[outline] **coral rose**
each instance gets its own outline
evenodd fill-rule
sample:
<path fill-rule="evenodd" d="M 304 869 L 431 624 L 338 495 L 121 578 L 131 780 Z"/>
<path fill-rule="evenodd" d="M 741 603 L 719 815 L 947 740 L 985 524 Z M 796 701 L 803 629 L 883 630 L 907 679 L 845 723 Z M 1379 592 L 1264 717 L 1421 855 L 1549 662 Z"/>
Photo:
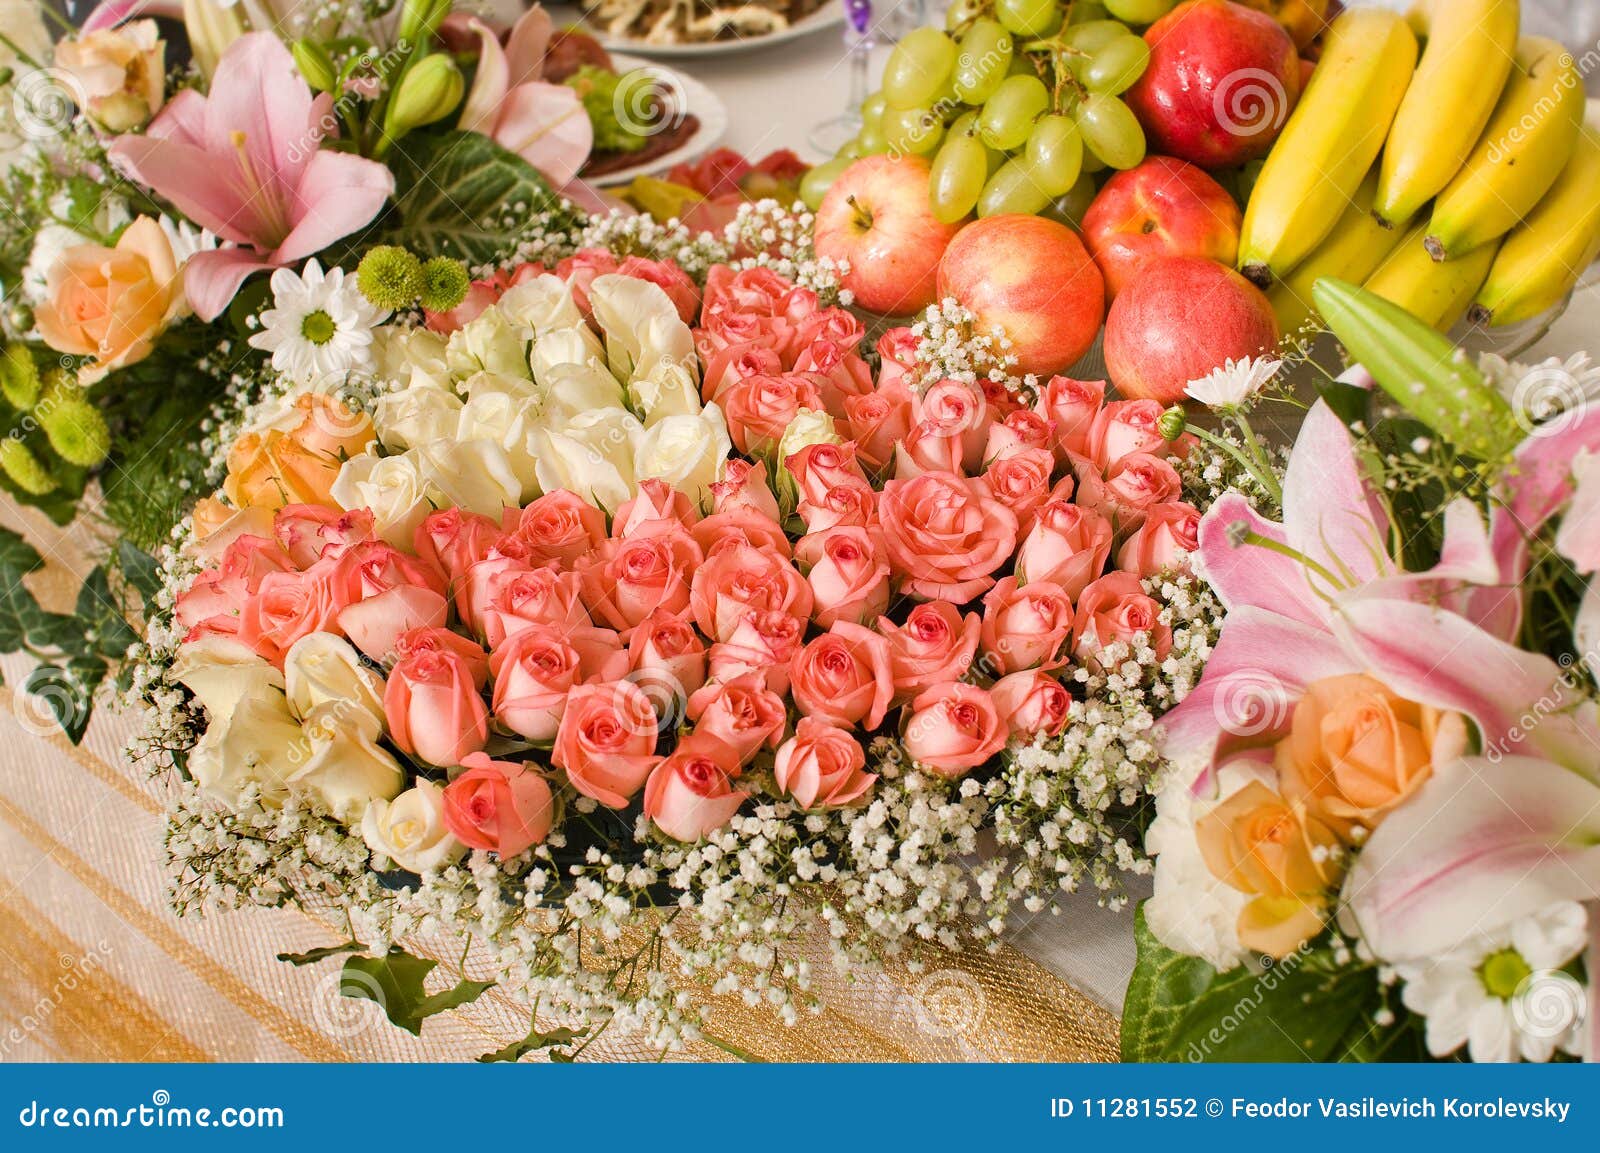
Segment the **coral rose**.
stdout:
<path fill-rule="evenodd" d="M 1074 624 L 1075 654 L 1084 660 L 1093 662 L 1103 650 L 1114 643 L 1131 643 L 1136 635 L 1143 634 L 1159 658 L 1164 659 L 1172 646 L 1170 627 L 1160 621 L 1161 606 L 1145 593 L 1139 576 L 1118 570 L 1100 578 L 1087 587 L 1078 601 Z"/>
<path fill-rule="evenodd" d="M 1024 584 L 1036 580 L 1057 583 L 1075 601 L 1087 586 L 1102 574 L 1112 547 L 1113 531 L 1109 522 L 1095 511 L 1067 500 L 1056 499 L 1049 502 L 1040 510 L 1035 524 L 1023 541 L 1017 553 L 1016 570 L 1018 580 Z"/>
<path fill-rule="evenodd" d="M 995 683 L 990 690 L 996 709 L 1011 734 L 1020 736 L 1057 735 L 1066 726 L 1072 698 L 1060 681 L 1042 670 L 1032 669 L 1007 675 Z"/>
<path fill-rule="evenodd" d="M 1072 599 L 1059 585 L 1044 581 L 1033 581 L 1019 587 L 1016 576 L 1003 578 L 985 597 L 981 635 L 986 671 L 994 675 L 1003 675 L 1035 667 L 1056 668 L 1067 661 L 1074 622 Z"/>
<path fill-rule="evenodd" d="M 1089 431 L 1104 404 L 1106 381 L 1090 382 L 1055 376 L 1039 392 L 1036 411 L 1051 422 L 1053 427 L 1053 442 L 1058 462 L 1065 464 L 1072 455 L 1087 455 Z"/>
<path fill-rule="evenodd" d="M 786 706 L 782 697 L 765 687 L 760 672 L 751 672 L 728 682 L 708 684 L 689 697 L 687 707 L 688 717 L 695 723 L 694 734 L 699 739 L 715 741 L 730 752 L 723 765 L 731 775 L 737 776 L 741 766 L 751 760 L 762 747 L 776 747 L 782 739 L 787 719 Z"/>
<path fill-rule="evenodd" d="M 779 789 L 794 799 L 804 809 L 839 807 L 860 800 L 872 787 L 878 776 L 865 772 L 865 754 L 859 742 L 851 733 L 813 717 L 803 717 L 797 724 L 795 734 L 778 749 L 774 766 L 774 776 Z"/>
<path fill-rule="evenodd" d="M 972 663 L 980 640 L 981 622 L 977 613 L 962 614 L 956 606 L 943 600 L 915 605 L 903 624 L 897 625 L 887 617 L 879 618 L 878 630 L 888 644 L 896 703 L 904 703 L 937 684 L 963 679 Z"/>
<path fill-rule="evenodd" d="M 693 574 L 689 602 L 698 628 L 715 642 L 728 640 L 744 617 L 754 612 L 783 612 L 804 620 L 811 616 L 814 598 L 808 583 L 786 558 L 772 551 L 725 539 Z"/>
<path fill-rule="evenodd" d="M 625 681 L 578 686 L 570 692 L 552 750 L 553 763 L 564 770 L 574 789 L 609 807 L 620 810 L 643 787 L 647 778 L 661 759 L 654 754 L 658 733 L 658 716 L 649 698 L 636 684 Z"/>
<path fill-rule="evenodd" d="M 416 628 L 444 626 L 450 609 L 444 577 L 437 569 L 418 558 L 406 555 L 381 540 L 366 540 L 349 547 L 335 558 L 342 605 L 337 617 L 338 626 L 365 655 L 379 663 L 388 659 L 399 636 Z"/>
<path fill-rule="evenodd" d="M 698 841 L 728 822 L 748 795 L 731 787 L 732 774 L 719 758 L 723 752 L 713 744 L 698 742 L 690 738 L 653 769 L 646 784 L 643 805 L 644 814 L 666 835 L 680 841 Z"/>
<path fill-rule="evenodd" d="M 1019 523 L 1015 514 L 968 480 L 947 472 L 930 472 L 908 480 L 891 480 L 885 485 L 879 504 L 879 516 L 891 565 L 903 591 L 924 599 L 941 599 L 963 604 L 986 592 L 996 582 L 993 574 L 1007 563 L 1016 544 Z"/>
<path fill-rule="evenodd" d="M 790 668 L 790 691 L 800 712 L 842 726 L 860 724 L 868 731 L 880 725 L 893 698 L 894 688 L 887 641 L 871 629 L 839 620 L 824 634 L 811 641 L 794 656 Z"/>
<path fill-rule="evenodd" d="M 890 570 L 879 537 L 865 528 L 841 526 L 801 538 L 797 546 L 801 566 L 809 566 L 806 576 L 814 597 L 813 621 L 820 627 L 827 628 L 839 620 L 861 623 L 875 618 L 888 607 L 890 592 Z"/>
<path fill-rule="evenodd" d="M 484 748 L 488 738 L 488 713 L 475 680 L 475 671 L 469 661 L 452 650 L 441 648 L 416 651 L 398 660 L 390 672 L 385 688 L 384 707 L 389 729 L 395 744 L 404 752 L 435 765 L 450 767 L 462 764 L 465 757 Z"/>
<path fill-rule="evenodd" d="M 492 760 L 483 753 L 473 753 L 463 760 L 465 771 L 456 776 L 443 790 L 443 821 L 452 834 L 465 845 L 509 859 L 546 840 L 554 822 L 555 810 L 551 789 L 543 777 L 523 764 Z"/>
<path fill-rule="evenodd" d="M 1170 569 L 1187 571 L 1189 556 L 1197 550 L 1200 512 L 1185 502 L 1169 502 L 1152 506 L 1146 513 L 1142 524 L 1124 543 L 1117 553 L 1117 567 L 1146 576 Z"/>
<path fill-rule="evenodd" d="M 952 682 L 928 688 L 913 701 L 904 724 L 903 745 L 907 754 L 920 765 L 947 779 L 957 777 L 985 763 L 1004 747 L 1009 733 L 989 693 L 971 684 Z"/>

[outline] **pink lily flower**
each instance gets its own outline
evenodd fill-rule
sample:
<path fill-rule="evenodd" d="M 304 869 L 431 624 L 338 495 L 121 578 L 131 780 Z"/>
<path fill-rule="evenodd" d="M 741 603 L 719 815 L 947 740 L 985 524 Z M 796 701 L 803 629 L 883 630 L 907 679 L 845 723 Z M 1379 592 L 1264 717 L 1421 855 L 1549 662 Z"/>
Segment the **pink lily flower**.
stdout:
<path fill-rule="evenodd" d="M 373 220 L 393 193 L 393 176 L 383 164 L 352 155 L 318 148 L 332 122 L 331 95 L 312 96 L 283 43 L 270 31 L 246 34 L 227 48 L 207 96 L 189 89 L 172 98 L 144 135 L 121 135 L 108 152 L 122 170 L 175 205 L 186 217 L 234 245 L 194 255 L 186 266 L 186 290 L 195 313 L 208 323 L 222 313 L 249 275 L 304 260 Z"/>

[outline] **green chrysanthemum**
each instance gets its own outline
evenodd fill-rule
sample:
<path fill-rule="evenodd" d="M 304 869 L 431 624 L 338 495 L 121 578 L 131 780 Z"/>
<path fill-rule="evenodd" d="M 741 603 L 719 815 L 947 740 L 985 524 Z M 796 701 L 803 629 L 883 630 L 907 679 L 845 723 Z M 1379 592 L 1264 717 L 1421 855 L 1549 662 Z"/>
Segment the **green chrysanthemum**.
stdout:
<path fill-rule="evenodd" d="M 54 451 L 67 463 L 84 468 L 92 468 L 103 462 L 110 452 L 110 433 L 103 416 L 76 388 L 63 384 L 52 386 L 37 408 L 35 414 Z"/>
<path fill-rule="evenodd" d="M 15 485 L 25 493 L 36 496 L 41 496 L 54 490 L 57 484 L 48 469 L 29 448 L 17 439 L 7 437 L 0 440 L 0 467 Z"/>
<path fill-rule="evenodd" d="M 424 266 L 416 255 L 401 247 L 389 245 L 372 248 L 362 259 L 357 269 L 357 285 L 362 294 L 376 306 L 393 311 L 411 307 L 425 290 Z"/>
<path fill-rule="evenodd" d="M 470 285 L 470 279 L 465 264 L 461 261 L 446 257 L 439 256 L 430 259 L 422 265 L 423 287 L 420 295 L 423 308 L 431 312 L 446 312 L 459 306 L 465 298 Z"/>
<path fill-rule="evenodd" d="M 9 344 L 0 355 L 0 392 L 13 407 L 20 411 L 28 411 L 38 402 L 42 386 L 39 370 L 30 352 L 22 344 Z"/>

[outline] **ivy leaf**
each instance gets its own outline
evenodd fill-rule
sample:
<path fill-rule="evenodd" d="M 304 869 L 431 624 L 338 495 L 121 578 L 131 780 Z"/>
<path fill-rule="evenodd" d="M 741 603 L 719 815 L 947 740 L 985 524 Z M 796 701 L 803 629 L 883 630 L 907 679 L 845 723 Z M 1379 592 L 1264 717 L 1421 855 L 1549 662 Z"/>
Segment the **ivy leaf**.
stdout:
<path fill-rule="evenodd" d="M 1138 958 L 1125 1000 L 1121 1051 L 1124 1061 L 1291 1062 L 1361 1059 L 1364 1051 L 1355 1043 L 1379 1003 L 1376 976 L 1370 968 L 1337 965 L 1326 950 L 1312 950 L 1289 956 L 1264 972 L 1245 966 L 1220 974 L 1204 961 L 1168 950 L 1149 932 L 1141 906 L 1135 924 Z"/>
<path fill-rule="evenodd" d="M 29 699 L 30 704 L 40 709 L 60 727 L 74 745 L 81 742 L 92 713 L 92 693 L 104 674 L 104 664 L 96 659 L 84 660 L 78 659 L 64 667 L 52 664 L 42 664 L 29 673 L 22 686 L 22 691 Z"/>
<path fill-rule="evenodd" d="M 277 953 L 275 959 L 297 966 L 302 966 L 315 963 L 342 954 L 360 951 L 365 947 L 360 942 L 352 940 L 336 945 L 315 948 L 302 953 Z"/>
<path fill-rule="evenodd" d="M 98 566 L 88 576 L 81 587 L 76 604 L 76 616 L 81 628 L 78 639 L 81 644 L 85 634 L 91 627 L 95 633 L 94 650 L 100 655 L 112 660 L 122 660 L 130 646 L 138 641 L 139 635 L 126 619 L 121 603 L 111 587 L 106 566 Z"/>
<path fill-rule="evenodd" d="M 122 575 L 129 585 L 142 599 L 147 606 L 151 605 L 161 586 L 160 571 L 154 558 L 124 538 L 118 542 L 117 556 Z"/>
<path fill-rule="evenodd" d="M 424 982 L 438 962 L 414 956 L 395 946 L 383 957 L 358 956 L 347 959 L 341 973 L 340 990 L 342 996 L 376 1001 L 392 1023 L 419 1036 L 425 1018 L 473 1002 L 495 982 L 463 980 L 451 989 L 432 995 L 425 994 Z"/>
<path fill-rule="evenodd" d="M 541 1032 L 535 1023 L 527 1036 L 500 1049 L 477 1057 L 479 1063 L 515 1062 L 530 1053 L 549 1048 L 548 1058 L 555 1063 L 571 1063 L 574 1055 L 555 1047 L 569 1045 L 581 1039 L 587 1031 L 560 1027 L 547 1032 Z"/>

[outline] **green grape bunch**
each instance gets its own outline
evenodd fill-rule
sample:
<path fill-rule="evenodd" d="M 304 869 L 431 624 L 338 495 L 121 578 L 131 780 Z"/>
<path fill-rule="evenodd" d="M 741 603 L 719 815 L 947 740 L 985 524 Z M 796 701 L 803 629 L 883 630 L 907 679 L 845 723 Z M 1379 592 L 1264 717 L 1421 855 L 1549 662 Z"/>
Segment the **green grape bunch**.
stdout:
<path fill-rule="evenodd" d="M 862 102 L 860 131 L 827 166 L 831 174 L 856 157 L 874 154 L 926 156 L 930 161 L 930 204 L 935 216 L 945 223 L 1006 213 L 1045 214 L 1075 225 L 1096 190 L 1095 174 L 1136 167 L 1146 157 L 1147 143 L 1142 126 L 1122 96 L 1147 70 L 1151 51 L 1139 31 L 1174 8 L 1174 0 L 959 0 L 948 9 L 944 28 L 919 27 L 900 39 L 887 60 L 879 89 Z"/>

